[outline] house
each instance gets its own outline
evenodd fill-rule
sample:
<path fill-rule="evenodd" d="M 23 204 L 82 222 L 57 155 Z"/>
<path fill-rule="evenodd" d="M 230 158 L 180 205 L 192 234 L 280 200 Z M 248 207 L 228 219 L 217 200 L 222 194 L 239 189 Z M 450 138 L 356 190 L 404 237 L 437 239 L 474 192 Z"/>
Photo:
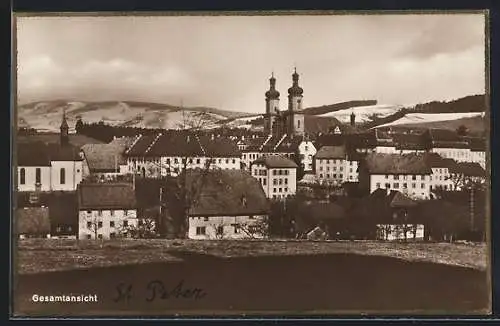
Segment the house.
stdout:
<path fill-rule="evenodd" d="M 432 183 L 431 179 L 432 171 L 427 162 L 424 154 L 397 154 L 369 153 L 365 158 L 360 167 L 359 178 L 361 187 L 367 190 L 371 193 L 378 189 L 387 189 L 399 191 L 415 199 L 430 199 L 430 194 Z"/>
<path fill-rule="evenodd" d="M 135 191 L 132 184 L 124 183 L 83 183 L 78 186 L 78 233 L 78 239 L 108 239 L 120 236 L 127 235 L 128 227 L 133 227 L 138 225 Z"/>
<path fill-rule="evenodd" d="M 454 190 L 461 190 L 465 187 L 472 183 L 483 185 L 486 183 L 487 172 L 486 172 L 479 163 L 467 162 L 458 162 L 449 166 L 449 170 L 450 178 L 450 182 Z"/>
<path fill-rule="evenodd" d="M 129 173 L 127 161 L 123 154 L 133 142 L 134 138 L 125 137 L 120 138 L 116 138 L 108 144 L 87 144 L 82 146 L 81 150 L 83 154 L 84 161 L 83 162 L 83 176 L 93 175 L 98 177 L 107 178 L 119 175 L 123 175 Z"/>
<path fill-rule="evenodd" d="M 448 130 L 434 129 L 429 129 L 429 135 L 431 143 L 431 151 L 440 155 L 444 158 L 449 158 L 453 159 L 458 162 L 471 162 L 471 151 L 469 142 L 466 138 L 459 136 L 456 132 Z"/>
<path fill-rule="evenodd" d="M 44 192 L 57 191 L 75 191 L 83 176 L 83 160 L 79 153 L 79 149 L 71 145 L 62 146 L 58 144 L 37 142 L 29 143 L 18 143 L 16 155 L 17 161 L 17 178 L 16 187 L 19 192 L 27 191 L 31 192 L 40 191 Z"/>
<path fill-rule="evenodd" d="M 387 189 L 377 189 L 362 200 L 352 213 L 365 222 L 375 226 L 375 238 L 381 240 L 423 239 L 424 235 L 424 226 L 419 219 L 418 210 L 418 203 L 399 191 Z"/>
<path fill-rule="evenodd" d="M 16 211 L 16 218 L 14 222 L 17 235 L 20 239 L 29 238 L 50 238 L 50 234 L 51 230 L 50 228 L 49 211 L 48 207 L 42 206 L 44 207 L 28 207 L 18 208 Z"/>
<path fill-rule="evenodd" d="M 450 169 L 457 163 L 452 159 L 442 158 L 439 154 L 435 153 L 429 153 L 424 157 L 426 157 L 427 163 L 432 171 L 431 180 L 430 184 L 432 190 L 441 189 L 441 190 L 450 191 L 453 187 L 453 183 L 451 178 Z"/>
<path fill-rule="evenodd" d="M 198 169 L 186 171 L 185 178 L 189 197 L 194 199 L 189 202 L 188 217 L 188 238 L 200 240 L 209 239 L 242 239 L 267 237 L 269 203 L 259 182 L 246 171 L 238 170 L 205 170 Z M 176 196 L 169 196 L 169 206 L 170 214 L 182 214 L 181 209 L 182 205 Z"/>
<path fill-rule="evenodd" d="M 241 154 L 235 142 L 228 138 L 205 135 L 199 135 L 189 131 L 171 130 L 163 133 L 139 136 L 124 154 L 127 159 L 128 168 L 133 173 L 137 173 L 146 177 L 177 176 L 185 169 L 209 168 L 212 169 L 241 169 Z"/>
<path fill-rule="evenodd" d="M 344 145 L 339 146 L 324 146 L 320 148 L 315 157 L 316 176 L 322 183 L 330 183 L 336 185 L 340 185 L 346 182 L 354 182 L 358 181 L 358 161 L 360 160 L 355 158 L 358 156 L 353 153 L 349 153 Z"/>
<path fill-rule="evenodd" d="M 268 155 L 255 160 L 251 165 L 251 175 L 258 180 L 267 198 L 278 199 L 286 198 L 296 194 L 297 184 L 297 164 L 288 158 L 283 156 L 272 155 Z"/>

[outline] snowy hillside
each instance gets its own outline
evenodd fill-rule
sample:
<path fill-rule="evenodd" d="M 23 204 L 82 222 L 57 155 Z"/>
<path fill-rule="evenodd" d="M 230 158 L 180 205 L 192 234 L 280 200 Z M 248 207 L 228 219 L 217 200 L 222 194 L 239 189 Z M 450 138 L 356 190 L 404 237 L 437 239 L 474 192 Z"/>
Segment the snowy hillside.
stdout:
<path fill-rule="evenodd" d="M 34 128 L 40 131 L 59 131 L 63 111 L 65 107 L 67 119 L 71 132 L 80 116 L 85 123 L 96 123 L 101 121 L 109 125 L 150 128 L 179 129 L 183 124 L 200 125 L 200 112 L 204 112 L 203 117 L 203 126 L 208 128 L 216 126 L 230 118 L 247 115 L 246 113 L 226 111 L 208 108 L 180 108 L 164 104 L 133 102 L 82 102 L 49 101 L 26 104 L 18 107 L 18 121 L 19 127 L 25 127 Z"/>
<path fill-rule="evenodd" d="M 373 120 L 374 117 L 381 118 L 389 116 L 399 111 L 404 106 L 400 105 L 378 104 L 377 105 L 361 106 L 340 110 L 326 113 L 318 116 L 325 117 L 335 117 L 340 121 L 344 123 L 349 123 L 351 114 L 353 112 L 356 116 L 356 122 L 365 122 Z"/>
<path fill-rule="evenodd" d="M 480 117 L 484 117 L 484 112 L 471 112 L 467 113 L 437 113 L 433 114 L 421 113 L 411 113 L 407 114 L 402 118 L 392 122 L 376 126 L 375 128 L 394 126 L 412 125 L 438 122 L 449 121 L 467 118 Z"/>

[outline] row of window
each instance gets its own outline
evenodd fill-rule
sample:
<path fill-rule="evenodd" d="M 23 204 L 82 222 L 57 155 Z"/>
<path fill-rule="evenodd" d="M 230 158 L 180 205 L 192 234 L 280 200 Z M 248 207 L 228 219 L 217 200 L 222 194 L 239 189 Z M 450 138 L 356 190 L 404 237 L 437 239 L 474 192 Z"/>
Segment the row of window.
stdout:
<path fill-rule="evenodd" d="M 280 185 L 284 184 L 287 185 L 288 183 L 288 179 L 286 178 L 276 178 L 274 179 L 273 180 L 273 185 Z"/>
<path fill-rule="evenodd" d="M 103 222 L 101 221 L 94 222 L 90 221 L 87 222 L 87 227 L 88 229 L 97 228 L 102 228 L 103 226 Z M 128 220 L 124 220 L 123 223 L 123 227 L 128 227 Z M 115 221 L 110 221 L 109 224 L 110 227 L 115 227 Z"/>
<path fill-rule="evenodd" d="M 289 175 L 290 173 L 290 171 L 286 169 L 282 170 L 283 169 L 275 169 L 273 170 L 272 171 L 272 175 Z"/>
<path fill-rule="evenodd" d="M 320 180 L 321 178 L 322 180 L 323 176 L 325 176 L 325 178 L 329 179 L 331 175 L 331 178 L 336 179 L 338 175 L 339 180 L 340 179 L 343 179 L 343 174 L 330 174 L 328 173 L 324 175 L 321 173 L 319 175 Z M 352 176 L 350 176 L 351 181 L 352 180 Z"/>
<path fill-rule="evenodd" d="M 402 179 L 401 177 L 402 180 L 407 180 L 410 176 L 410 175 L 401 175 Z M 393 179 L 396 180 L 400 180 L 400 175 L 396 175 L 398 174 L 394 175 L 393 174 Z M 412 180 L 417 180 L 417 175 L 411 175 L 411 181 Z M 420 175 L 420 180 L 425 180 L 425 175 Z M 387 175 L 386 173 L 385 178 L 385 179 L 389 179 L 391 175 Z"/>
<path fill-rule="evenodd" d="M 284 188 L 273 188 L 273 193 L 282 193 L 282 192 L 286 193 L 288 192 L 288 188 L 286 187 Z"/>
<path fill-rule="evenodd" d="M 317 159 L 318 163 L 321 164 L 342 164 L 347 160 L 341 159 Z M 352 166 L 354 164 L 353 161 L 348 161 L 350 166 Z"/>
<path fill-rule="evenodd" d="M 19 173 L 20 179 L 19 183 L 23 185 L 26 184 L 26 172 L 25 168 L 21 168 Z M 59 177 L 60 184 L 65 184 L 66 182 L 66 173 L 65 168 L 61 168 L 60 170 Z M 36 168 L 35 171 L 35 183 L 41 183 L 41 168 Z"/>
<path fill-rule="evenodd" d="M 196 227 L 196 235 L 206 235 L 206 226 L 198 226 L 200 227 Z M 241 228 L 239 224 L 231 224 L 230 228 L 231 227 L 234 234 L 238 234 L 241 232 Z M 217 226 L 216 230 L 216 234 L 220 236 L 222 236 L 223 235 L 225 230 L 224 226 Z"/>
<path fill-rule="evenodd" d="M 102 216 L 103 211 L 101 210 L 96 211 L 98 212 L 98 216 Z M 113 210 L 109 210 L 111 216 L 114 216 L 115 211 Z M 124 215 L 128 215 L 128 210 L 122 210 L 124 211 Z M 92 211 L 91 210 L 87 210 L 87 214 L 92 214 Z"/>
<path fill-rule="evenodd" d="M 393 188 L 395 189 L 399 189 L 399 183 L 393 183 Z M 402 185 L 402 189 L 407 189 L 408 187 L 408 183 L 403 183 Z M 385 183 L 385 188 L 391 188 L 391 184 L 389 183 Z M 411 188 L 417 188 L 417 184 L 415 183 L 411 183 Z M 377 189 L 381 188 L 381 183 L 376 183 L 376 187 Z M 421 183 L 420 186 L 421 189 L 425 189 L 425 183 Z"/>
<path fill-rule="evenodd" d="M 201 164 L 201 160 L 200 158 L 192 159 L 194 158 L 189 158 L 187 162 L 189 164 L 193 164 L 195 161 L 195 164 Z M 225 161 L 226 164 L 229 164 L 231 162 L 232 164 L 236 164 L 236 159 L 230 159 L 226 158 Z M 221 164 L 223 163 L 223 159 L 219 158 L 218 160 L 214 159 L 214 163 L 218 163 Z M 174 158 L 173 161 L 174 164 L 177 164 L 181 161 L 177 158 Z M 166 159 L 166 164 L 171 164 L 171 159 L 169 158 Z"/>
<path fill-rule="evenodd" d="M 323 171 L 323 167 L 321 165 L 319 168 L 319 171 Z M 326 168 L 326 171 L 330 171 L 330 167 L 328 165 Z M 335 171 L 337 171 L 337 167 L 335 165 L 332 170 Z M 339 171 L 343 171 L 343 167 L 341 167 L 343 166 L 339 167 Z M 350 167 L 350 173 L 354 172 L 353 171 L 352 167 L 351 169 Z"/>

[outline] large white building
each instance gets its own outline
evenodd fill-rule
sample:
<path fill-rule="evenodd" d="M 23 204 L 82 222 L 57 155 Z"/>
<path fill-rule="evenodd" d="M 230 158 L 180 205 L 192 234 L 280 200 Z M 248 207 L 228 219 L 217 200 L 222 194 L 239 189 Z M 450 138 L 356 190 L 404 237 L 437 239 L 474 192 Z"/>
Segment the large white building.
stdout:
<path fill-rule="evenodd" d="M 78 239 L 109 239 L 119 237 L 126 236 L 130 227 L 134 227 L 138 225 L 135 191 L 132 184 L 124 183 L 81 183 L 78 188 L 78 216 L 79 224 Z"/>
<path fill-rule="evenodd" d="M 251 175 L 258 180 L 262 187 L 267 198 L 278 199 L 287 198 L 296 194 L 297 184 L 297 164 L 288 158 L 283 156 L 277 156 L 272 155 L 268 156 L 264 156 L 261 158 L 254 161 L 251 166 Z"/>
<path fill-rule="evenodd" d="M 269 203 L 260 184 L 247 171 L 239 170 L 212 170 L 207 173 L 200 170 L 189 170 L 186 179 L 189 196 L 199 198 L 189 204 L 188 217 L 188 238 L 200 240 L 211 239 L 261 239 L 268 236 L 268 225 Z M 180 203 L 174 200 L 168 204 L 172 207 L 179 207 Z"/>
<path fill-rule="evenodd" d="M 348 153 L 344 145 L 340 146 L 324 146 L 320 148 L 315 157 L 316 177 L 322 183 L 337 185 L 341 185 L 345 182 L 359 182 L 358 173 L 358 167 L 359 159 L 355 153 Z"/>
<path fill-rule="evenodd" d="M 17 161 L 17 176 L 15 184 L 17 191 L 29 192 L 72 191 L 76 191 L 78 184 L 82 181 L 83 173 L 83 160 L 79 148 L 69 142 L 69 128 L 66 119 L 64 112 L 60 128 L 59 143 L 48 143 L 40 141 L 26 141 L 17 143 L 17 151 L 15 154 Z"/>
<path fill-rule="evenodd" d="M 140 174 L 146 177 L 155 177 L 171 175 L 176 176 L 186 169 L 207 168 L 211 169 L 236 170 L 241 168 L 241 154 L 235 142 L 227 138 L 202 135 L 197 135 L 193 133 L 185 131 L 169 131 L 166 133 L 139 136 L 130 147 L 125 151 L 124 155 L 127 159 L 127 164 L 130 172 Z"/>
<path fill-rule="evenodd" d="M 413 199 L 430 199 L 432 183 L 432 170 L 429 166 L 424 154 L 408 154 L 402 155 L 396 154 L 370 153 L 365 158 L 360 167 L 360 185 L 371 193 L 378 189 L 385 189 L 399 191 Z"/>

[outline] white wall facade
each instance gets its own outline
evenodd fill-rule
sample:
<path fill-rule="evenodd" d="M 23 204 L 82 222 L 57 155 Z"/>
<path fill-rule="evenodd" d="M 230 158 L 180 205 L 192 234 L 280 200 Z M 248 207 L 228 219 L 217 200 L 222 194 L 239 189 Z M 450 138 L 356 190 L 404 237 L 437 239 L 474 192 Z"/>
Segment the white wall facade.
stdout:
<path fill-rule="evenodd" d="M 420 224 L 416 225 L 408 225 L 404 228 L 401 227 L 401 225 L 377 225 L 377 240 L 386 240 L 390 241 L 399 240 L 405 240 L 405 232 L 406 234 L 406 239 L 409 240 L 415 239 L 416 240 L 423 240 L 424 236 L 424 225 Z M 413 228 L 416 229 L 414 234 Z"/>
<path fill-rule="evenodd" d="M 96 239 L 96 229 L 97 231 L 97 239 L 108 239 L 119 236 L 126 224 L 133 226 L 137 226 L 138 222 L 137 217 L 137 213 L 135 209 L 127 210 L 79 210 L 79 230 L 78 235 L 79 239 Z"/>
<path fill-rule="evenodd" d="M 197 240 L 234 239 L 265 238 L 265 234 L 252 229 L 252 225 L 256 224 L 267 227 L 267 215 L 248 215 L 246 216 L 211 216 L 207 217 L 197 216 L 189 217 L 188 224 L 189 222 L 188 238 Z"/>
<path fill-rule="evenodd" d="M 76 191 L 78 184 L 82 181 L 83 175 L 83 161 L 51 161 L 51 191 Z M 61 170 L 64 170 L 64 180 L 61 180 Z"/>
<path fill-rule="evenodd" d="M 432 189 L 435 189 L 440 188 L 444 190 L 453 190 L 453 183 L 451 179 L 450 178 L 450 174 L 448 168 L 444 167 L 438 167 L 440 168 L 433 167 L 432 170 L 431 183 Z"/>
<path fill-rule="evenodd" d="M 444 158 L 448 158 L 453 159 L 459 162 L 472 162 L 472 158 L 471 151 L 469 148 L 433 148 L 431 151 L 440 155 Z"/>
<path fill-rule="evenodd" d="M 343 158 L 316 158 L 316 177 L 322 182 L 340 185 L 345 182 L 359 182 L 359 177 L 358 168 L 359 162 L 355 161 L 347 160 Z"/>
<path fill-rule="evenodd" d="M 316 155 L 317 151 L 314 145 L 313 145 L 312 141 L 303 141 L 299 144 L 298 149 L 298 150 L 301 160 L 302 165 L 303 164 L 304 168 L 304 172 L 308 172 L 313 171 L 313 166 L 314 156 Z"/>
<path fill-rule="evenodd" d="M 36 174 L 37 168 L 40 172 L 40 179 L 41 191 L 51 191 L 51 168 L 48 166 L 40 166 L 36 167 L 28 166 L 29 167 L 18 166 L 17 171 L 17 191 L 36 191 Z M 25 177 L 24 179 L 24 183 L 22 183 L 21 172 L 23 168 Z"/>
<path fill-rule="evenodd" d="M 269 168 L 262 164 L 253 164 L 251 173 L 253 177 L 259 180 L 267 198 L 278 199 L 282 199 L 296 194 L 297 182 L 296 168 Z"/>
<path fill-rule="evenodd" d="M 370 174 L 370 193 L 371 193 L 380 188 L 398 191 L 414 199 L 430 199 L 430 188 L 432 183 L 430 174 L 424 175 L 398 174 L 400 175 L 386 174 L 385 175 L 379 174 Z"/>
<path fill-rule="evenodd" d="M 379 146 L 381 145 L 374 147 L 374 152 L 379 153 L 394 154 L 398 153 L 398 152 L 395 147 L 396 146 Z"/>

